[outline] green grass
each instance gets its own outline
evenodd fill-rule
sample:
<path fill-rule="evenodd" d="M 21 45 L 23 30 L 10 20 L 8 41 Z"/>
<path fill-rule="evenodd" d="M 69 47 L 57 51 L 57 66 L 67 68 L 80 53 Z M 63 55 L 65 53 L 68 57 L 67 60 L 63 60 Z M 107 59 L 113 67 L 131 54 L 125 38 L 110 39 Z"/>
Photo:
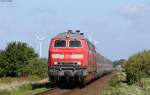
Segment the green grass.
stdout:
<path fill-rule="evenodd" d="M 6 84 L 9 83 L 16 81 L 38 81 L 44 79 L 36 75 L 31 75 L 33 76 L 23 77 L 22 78 L 16 77 L 6 77 L 0 78 L 0 83 Z M 45 78 L 46 78 L 46 77 L 45 76 Z"/>
<path fill-rule="evenodd" d="M 47 89 L 43 87 L 44 88 L 38 88 L 33 90 L 31 85 L 25 85 L 21 87 L 16 90 L 12 91 L 10 95 L 32 95 L 37 93 L 42 92 L 46 90 L 47 90 Z"/>
<path fill-rule="evenodd" d="M 48 87 L 50 87 L 47 79 L 41 80 L 42 79 L 37 76 L 29 76 L 31 77 L 21 78 L 14 78 L 8 77 L 4 78 L 0 78 L 0 95 L 33 95 L 37 93 L 42 92 L 48 89 L 50 88 Z"/>
<path fill-rule="evenodd" d="M 24 85 L 16 89 L 10 90 L 2 90 L 0 91 L 0 95 L 33 95 L 37 93 L 42 92 L 47 90 L 48 89 L 44 87 L 40 88 L 33 89 L 31 85 L 30 84 L 28 85 Z"/>
<path fill-rule="evenodd" d="M 107 88 L 106 87 L 102 93 L 102 95 L 150 95 L 150 78 L 142 78 L 142 80 L 138 82 L 136 82 L 136 83 L 132 85 L 128 85 L 125 81 L 126 81 L 125 76 L 123 72 L 118 72 L 118 74 L 117 72 L 109 83 L 109 86 Z"/>

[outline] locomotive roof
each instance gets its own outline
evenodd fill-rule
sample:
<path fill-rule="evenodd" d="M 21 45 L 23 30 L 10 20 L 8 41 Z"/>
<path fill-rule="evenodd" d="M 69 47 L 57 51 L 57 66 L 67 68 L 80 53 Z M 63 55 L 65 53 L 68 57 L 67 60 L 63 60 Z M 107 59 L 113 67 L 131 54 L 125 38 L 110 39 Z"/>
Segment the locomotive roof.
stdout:
<path fill-rule="evenodd" d="M 65 39 L 68 35 L 69 37 L 70 38 L 75 39 L 73 38 L 82 39 L 86 39 L 83 34 L 82 36 L 81 33 L 75 32 L 65 32 L 61 33 L 55 36 L 54 39 Z"/>

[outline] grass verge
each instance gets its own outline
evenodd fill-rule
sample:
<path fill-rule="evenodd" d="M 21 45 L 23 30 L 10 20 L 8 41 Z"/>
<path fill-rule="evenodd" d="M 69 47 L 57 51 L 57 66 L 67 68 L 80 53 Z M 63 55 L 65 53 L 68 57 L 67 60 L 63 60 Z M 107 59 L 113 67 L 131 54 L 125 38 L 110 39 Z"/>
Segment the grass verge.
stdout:
<path fill-rule="evenodd" d="M 10 77 L 4 78 L 0 78 L 0 95 L 33 95 L 40 92 L 47 91 L 45 90 L 49 89 L 50 85 L 49 84 L 48 79 L 46 79 L 40 80 L 40 78 L 33 76 L 35 77 L 23 78 L 8 78 Z"/>
<path fill-rule="evenodd" d="M 101 95 L 150 95 L 150 84 L 149 86 L 150 82 L 150 78 L 142 78 L 142 80 L 138 82 L 136 82 L 136 83 L 132 85 L 128 85 L 126 82 L 126 76 L 124 72 L 118 71 L 114 76 L 112 79 L 112 80 L 109 81 L 109 86 L 106 88 L 104 90 Z"/>

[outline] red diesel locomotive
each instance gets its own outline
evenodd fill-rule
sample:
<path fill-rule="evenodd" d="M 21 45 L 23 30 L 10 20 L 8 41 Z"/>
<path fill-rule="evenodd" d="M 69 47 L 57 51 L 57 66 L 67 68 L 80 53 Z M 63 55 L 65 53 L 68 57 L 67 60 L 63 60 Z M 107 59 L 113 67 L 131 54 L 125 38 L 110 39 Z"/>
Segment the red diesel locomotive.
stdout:
<path fill-rule="evenodd" d="M 100 53 L 97 53 L 93 44 L 86 38 L 85 37 L 83 33 L 79 33 L 81 32 L 78 30 L 76 32 L 72 32 L 70 29 L 68 32 L 61 33 L 51 39 L 51 41 L 49 49 L 49 53 L 48 72 L 49 78 L 52 82 L 56 83 L 61 82 L 65 83 L 66 82 L 78 82 L 82 84 L 84 84 L 90 81 L 99 77 L 104 74 L 111 72 L 113 68 L 112 62 L 99 54 Z"/>

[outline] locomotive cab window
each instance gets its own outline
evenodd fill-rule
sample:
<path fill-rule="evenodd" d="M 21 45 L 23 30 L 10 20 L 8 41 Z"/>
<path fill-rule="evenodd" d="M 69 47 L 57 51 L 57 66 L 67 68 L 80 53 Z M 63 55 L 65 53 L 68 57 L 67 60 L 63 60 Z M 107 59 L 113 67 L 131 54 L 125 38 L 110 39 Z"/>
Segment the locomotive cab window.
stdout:
<path fill-rule="evenodd" d="M 54 44 L 54 47 L 66 47 L 66 41 L 64 40 L 56 40 Z"/>
<path fill-rule="evenodd" d="M 90 41 L 87 40 L 87 44 L 89 51 L 91 49 L 91 45 Z"/>
<path fill-rule="evenodd" d="M 69 43 L 69 47 L 81 47 L 81 41 L 75 40 L 71 40 Z"/>

